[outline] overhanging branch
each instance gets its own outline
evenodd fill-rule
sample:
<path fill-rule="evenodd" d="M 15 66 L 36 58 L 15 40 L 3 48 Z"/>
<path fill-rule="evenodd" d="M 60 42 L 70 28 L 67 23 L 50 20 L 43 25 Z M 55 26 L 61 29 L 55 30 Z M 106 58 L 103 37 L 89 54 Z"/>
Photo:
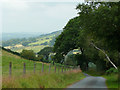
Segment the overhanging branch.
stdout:
<path fill-rule="evenodd" d="M 104 54 L 105 54 L 105 55 L 108 60 L 113 66 L 115 69 L 118 69 L 116 65 L 111 61 L 109 57 L 106 53 L 104 53 L 106 52 L 96 46 L 94 43 L 91 43 L 91 45 L 93 45 L 96 49 L 100 51 Z"/>

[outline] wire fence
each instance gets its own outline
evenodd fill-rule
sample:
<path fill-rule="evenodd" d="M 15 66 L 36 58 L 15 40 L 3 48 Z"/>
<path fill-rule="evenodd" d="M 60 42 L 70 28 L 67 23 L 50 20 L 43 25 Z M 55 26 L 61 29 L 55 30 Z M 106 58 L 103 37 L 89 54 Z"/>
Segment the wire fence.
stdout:
<path fill-rule="evenodd" d="M 35 73 L 33 74 L 38 73 L 62 73 L 74 70 L 78 70 L 81 68 L 78 66 L 74 67 L 76 66 L 69 66 L 63 65 L 65 66 L 61 65 L 62 66 L 58 65 L 49 64 L 45 65 L 43 62 L 42 65 L 38 65 L 35 63 L 34 62 L 32 66 L 27 65 L 27 63 L 23 63 L 23 65 L 19 66 L 21 65 L 17 66 L 15 66 L 15 65 L 11 63 L 13 62 L 9 62 L 9 65 L 3 67 L 8 69 L 6 70 L 8 71 L 4 71 L 3 74 L 4 75 L 9 75 L 11 77 L 13 75 L 22 75 L 20 74 L 25 75 L 28 73 L 30 74 L 31 73 Z"/>

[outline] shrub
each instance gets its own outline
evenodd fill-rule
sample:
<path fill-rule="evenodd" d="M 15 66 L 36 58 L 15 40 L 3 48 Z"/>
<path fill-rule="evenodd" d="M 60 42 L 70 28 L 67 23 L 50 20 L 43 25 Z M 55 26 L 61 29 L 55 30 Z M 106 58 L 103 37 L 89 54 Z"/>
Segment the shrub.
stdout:
<path fill-rule="evenodd" d="M 23 50 L 21 53 L 21 57 L 26 58 L 24 59 L 35 60 L 35 52 L 34 54 L 33 50 Z"/>
<path fill-rule="evenodd" d="M 106 74 L 118 73 L 118 70 L 114 68 L 110 68 L 110 69 L 106 71 Z"/>

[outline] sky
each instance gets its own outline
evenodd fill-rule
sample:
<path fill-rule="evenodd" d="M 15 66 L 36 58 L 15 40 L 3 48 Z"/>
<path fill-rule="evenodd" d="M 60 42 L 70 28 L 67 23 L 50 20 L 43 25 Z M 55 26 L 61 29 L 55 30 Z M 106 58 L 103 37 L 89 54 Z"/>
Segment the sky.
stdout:
<path fill-rule="evenodd" d="M 12 33 L 15 32 L 37 32 L 48 33 L 59 30 L 62 30 L 67 23 L 70 19 L 75 17 L 76 15 L 77 17 L 77 10 L 75 9 L 77 4 L 84 2 L 84 0 L 2 0 L 2 12 L 0 12 L 2 16 L 2 32 Z"/>

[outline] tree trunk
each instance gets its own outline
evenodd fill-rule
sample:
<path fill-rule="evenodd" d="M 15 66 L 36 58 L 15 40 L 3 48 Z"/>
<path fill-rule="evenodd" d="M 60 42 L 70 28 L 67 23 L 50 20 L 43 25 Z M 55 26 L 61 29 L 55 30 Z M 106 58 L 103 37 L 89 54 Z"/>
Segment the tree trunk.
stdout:
<path fill-rule="evenodd" d="M 86 62 L 86 71 L 88 71 L 88 62 Z"/>
<path fill-rule="evenodd" d="M 118 87 L 120 90 L 120 65 L 118 68 Z M 119 53 L 119 57 L 118 64 L 120 64 L 120 50 Z"/>
<path fill-rule="evenodd" d="M 105 55 L 108 60 L 113 66 L 115 69 L 118 69 L 116 65 L 111 61 L 109 57 L 106 53 L 104 53 L 106 52 L 96 46 L 95 44 L 91 43 L 91 45 L 93 45 L 96 49 L 100 51 L 104 54 L 105 54 Z"/>

